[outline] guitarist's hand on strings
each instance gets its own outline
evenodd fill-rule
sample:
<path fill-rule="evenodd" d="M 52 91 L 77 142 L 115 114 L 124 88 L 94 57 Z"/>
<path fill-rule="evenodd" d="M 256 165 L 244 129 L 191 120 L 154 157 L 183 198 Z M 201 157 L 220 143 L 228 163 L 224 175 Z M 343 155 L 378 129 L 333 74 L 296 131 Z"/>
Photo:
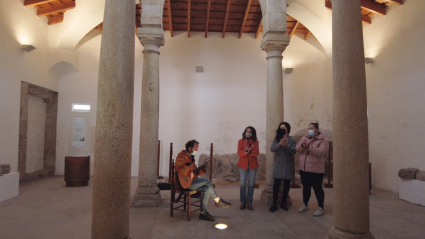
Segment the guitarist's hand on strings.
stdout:
<path fill-rule="evenodd" d="M 192 171 L 189 176 L 191 180 L 193 177 L 194 179 L 194 175 Z"/>

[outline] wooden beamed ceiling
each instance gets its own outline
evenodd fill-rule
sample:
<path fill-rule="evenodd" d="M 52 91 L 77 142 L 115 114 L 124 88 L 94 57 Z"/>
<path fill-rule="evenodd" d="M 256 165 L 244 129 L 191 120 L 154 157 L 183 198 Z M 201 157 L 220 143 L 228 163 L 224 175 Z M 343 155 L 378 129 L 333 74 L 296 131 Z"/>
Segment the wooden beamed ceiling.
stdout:
<path fill-rule="evenodd" d="M 385 16 L 387 7 L 392 5 L 393 4 L 398 6 L 402 6 L 403 4 L 403 0 L 361 0 L 361 8 L 362 22 L 369 25 L 372 23 L 371 18 L 375 15 Z M 332 2 L 329 0 L 325 0 L 325 7 L 331 10 L 332 10 Z"/>
<path fill-rule="evenodd" d="M 252 33 L 256 39 L 262 30 L 262 15 L 260 5 L 258 0 L 166 0 L 163 11 L 163 27 L 165 31 L 170 31 L 172 37 L 175 31 L 188 31 L 188 38 L 192 32 L 205 32 L 205 37 L 208 38 L 208 32 L 221 32 L 223 39 L 228 32 L 238 33 L 238 37 L 241 38 L 243 33 Z M 309 30 L 299 22 L 294 31 L 296 20 L 287 15 L 287 28 L 288 34 L 303 33 L 306 40 L 310 34 Z M 135 21 L 140 22 L 140 13 Z"/>
<path fill-rule="evenodd" d="M 24 6 L 26 7 L 30 7 L 34 6 L 37 10 L 37 16 L 42 17 L 42 16 L 46 16 L 48 20 L 48 25 L 52 25 L 63 21 L 64 13 L 68 10 L 75 8 L 76 4 L 75 5 L 75 0 L 25 0 L 24 2 Z"/>

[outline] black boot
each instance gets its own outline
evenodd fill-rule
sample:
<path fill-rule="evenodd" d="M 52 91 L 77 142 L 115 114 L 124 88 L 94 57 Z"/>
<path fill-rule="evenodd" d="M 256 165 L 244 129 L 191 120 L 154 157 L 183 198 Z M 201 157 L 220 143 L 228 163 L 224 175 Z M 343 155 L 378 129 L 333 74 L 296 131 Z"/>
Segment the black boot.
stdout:
<path fill-rule="evenodd" d="M 205 210 L 206 211 L 202 211 L 199 216 L 199 219 L 202 220 L 211 221 L 215 221 L 215 217 L 210 214 L 209 213 L 209 212 Z"/>
<path fill-rule="evenodd" d="M 271 212 L 275 212 L 278 208 L 276 204 L 272 204 L 272 205 L 269 210 Z"/>
<path fill-rule="evenodd" d="M 282 209 L 286 211 L 290 210 L 289 209 L 286 204 L 287 203 L 282 203 L 281 206 Z"/>

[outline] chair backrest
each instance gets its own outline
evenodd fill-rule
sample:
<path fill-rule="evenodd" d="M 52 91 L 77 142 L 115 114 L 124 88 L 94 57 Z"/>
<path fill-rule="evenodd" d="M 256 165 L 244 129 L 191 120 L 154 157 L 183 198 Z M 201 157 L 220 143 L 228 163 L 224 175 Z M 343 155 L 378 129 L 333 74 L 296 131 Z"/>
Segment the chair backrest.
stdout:
<path fill-rule="evenodd" d="M 171 198 L 173 202 L 175 199 L 175 194 L 176 188 L 175 190 L 174 174 L 174 160 L 172 159 L 170 159 L 171 163 L 170 161 L 170 178 L 171 190 L 170 189 L 171 193 Z"/>

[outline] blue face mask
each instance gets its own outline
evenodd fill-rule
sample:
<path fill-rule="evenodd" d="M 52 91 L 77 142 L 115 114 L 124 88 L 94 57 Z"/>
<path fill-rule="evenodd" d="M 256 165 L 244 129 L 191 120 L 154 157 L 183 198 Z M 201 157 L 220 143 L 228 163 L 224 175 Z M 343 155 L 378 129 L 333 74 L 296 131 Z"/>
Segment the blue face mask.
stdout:
<path fill-rule="evenodd" d="M 314 130 L 308 130 L 308 135 L 312 137 L 313 135 L 314 137 L 315 132 L 314 134 Z"/>

